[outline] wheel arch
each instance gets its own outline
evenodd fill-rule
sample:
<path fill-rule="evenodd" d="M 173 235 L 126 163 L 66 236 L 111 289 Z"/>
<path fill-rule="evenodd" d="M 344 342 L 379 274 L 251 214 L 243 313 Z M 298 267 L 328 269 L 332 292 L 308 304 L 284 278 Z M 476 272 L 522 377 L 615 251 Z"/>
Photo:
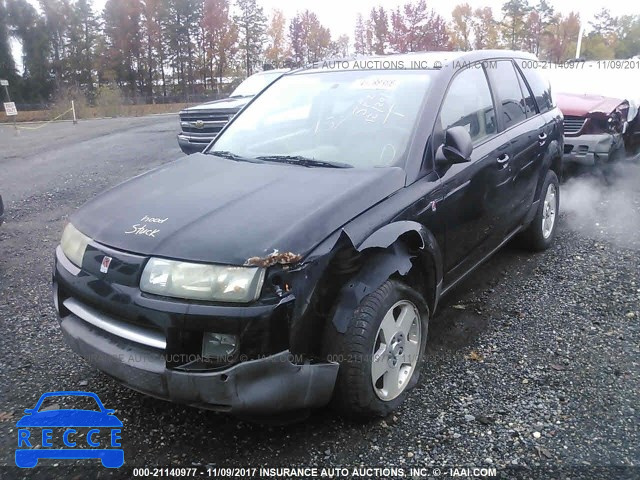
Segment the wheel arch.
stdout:
<path fill-rule="evenodd" d="M 541 191 L 546 175 L 547 171 L 552 170 L 560 181 L 562 181 L 563 171 L 562 157 L 563 153 L 561 145 L 557 140 L 552 140 L 545 152 L 542 165 L 542 170 L 535 193 L 534 199 L 538 200 L 540 199 Z"/>
<path fill-rule="evenodd" d="M 406 220 L 394 222 L 383 226 L 358 243 L 355 249 L 366 257 L 362 267 L 349 281 L 343 285 L 336 299 L 336 306 L 331 321 L 338 332 L 345 333 L 349 316 L 365 296 L 379 288 L 387 280 L 395 275 L 423 294 L 431 313 L 435 311 L 440 291 L 442 276 L 442 255 L 438 244 L 433 234 L 420 223 Z"/>

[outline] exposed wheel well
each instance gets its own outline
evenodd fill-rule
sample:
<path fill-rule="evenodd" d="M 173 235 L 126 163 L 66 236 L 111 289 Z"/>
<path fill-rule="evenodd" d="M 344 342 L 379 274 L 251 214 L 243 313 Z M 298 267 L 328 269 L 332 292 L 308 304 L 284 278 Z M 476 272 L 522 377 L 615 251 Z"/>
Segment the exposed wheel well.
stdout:
<path fill-rule="evenodd" d="M 393 277 L 405 283 L 423 295 L 426 302 L 429 308 L 429 312 L 433 312 L 436 302 L 436 291 L 437 281 L 436 274 L 437 270 L 433 256 L 428 252 L 420 248 L 422 245 L 422 240 L 417 232 L 411 231 L 399 237 L 397 241 L 405 243 L 410 254 L 414 257 L 412 261 L 413 266 L 409 272 L 405 275 L 401 275 L 396 273 Z"/>
<path fill-rule="evenodd" d="M 332 320 L 333 311 L 340 301 L 342 289 L 359 274 L 364 266 L 375 260 L 375 256 L 400 244 L 402 248 L 411 258 L 411 269 L 404 275 L 397 272 L 389 277 L 401 281 L 423 295 L 430 312 L 433 312 L 436 301 L 436 267 L 433 257 L 423 249 L 424 244 L 419 232 L 409 231 L 402 235 L 392 244 L 385 248 L 369 248 L 361 252 L 357 251 L 352 245 L 343 244 L 337 248 L 328 264 L 325 272 L 319 282 L 304 317 L 295 321 L 296 329 L 291 347 L 299 353 L 319 354 L 322 348 L 321 341 L 326 324 Z"/>

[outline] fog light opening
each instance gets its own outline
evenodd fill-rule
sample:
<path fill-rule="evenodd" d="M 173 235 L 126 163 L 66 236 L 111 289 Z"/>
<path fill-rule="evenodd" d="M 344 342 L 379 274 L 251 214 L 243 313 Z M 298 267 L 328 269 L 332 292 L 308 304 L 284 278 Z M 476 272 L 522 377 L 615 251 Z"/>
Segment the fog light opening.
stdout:
<path fill-rule="evenodd" d="M 238 343 L 236 335 L 211 332 L 205 332 L 203 336 L 202 347 L 202 354 L 203 358 L 221 361 L 230 361 L 233 356 L 236 352 Z"/>

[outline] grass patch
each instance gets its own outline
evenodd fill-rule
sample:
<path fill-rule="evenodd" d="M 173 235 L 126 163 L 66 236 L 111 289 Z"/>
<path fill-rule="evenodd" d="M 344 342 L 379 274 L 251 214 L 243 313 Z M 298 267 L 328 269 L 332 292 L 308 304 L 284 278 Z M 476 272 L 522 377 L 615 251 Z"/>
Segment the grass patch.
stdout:
<path fill-rule="evenodd" d="M 84 106 L 76 111 L 78 120 L 94 118 L 111 117 L 135 117 L 163 113 L 176 113 L 189 105 L 182 103 L 175 103 L 171 104 L 156 104 L 101 106 L 92 107 Z M 15 121 L 19 122 L 42 122 L 51 120 L 65 111 L 57 108 L 51 110 L 19 111 Z M 13 117 L 7 117 L 3 111 L 0 115 L 0 123 L 13 123 Z M 60 118 L 60 120 L 72 120 L 72 113 L 70 112 Z"/>

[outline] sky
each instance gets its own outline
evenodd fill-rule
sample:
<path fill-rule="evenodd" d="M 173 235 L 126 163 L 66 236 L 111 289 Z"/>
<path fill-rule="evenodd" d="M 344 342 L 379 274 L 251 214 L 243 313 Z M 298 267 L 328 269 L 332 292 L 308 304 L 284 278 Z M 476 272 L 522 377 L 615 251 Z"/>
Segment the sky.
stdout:
<path fill-rule="evenodd" d="M 321 23 L 329 28 L 333 37 L 337 37 L 344 34 L 353 39 L 353 32 L 357 14 L 361 13 L 366 16 L 372 7 L 381 5 L 390 9 L 408 2 L 406 0 L 258 0 L 268 17 L 274 8 L 280 8 L 288 19 L 292 18 L 298 11 L 310 10 L 316 13 Z M 636 0 L 614 0 L 606 3 L 602 0 L 547 0 L 560 13 L 567 14 L 571 11 L 579 12 L 582 20 L 588 22 L 605 5 L 614 17 L 627 14 L 640 14 L 640 3 Z M 449 21 L 451 17 L 451 10 L 459 3 L 468 3 L 474 8 L 489 6 L 493 9 L 495 16 L 499 18 L 504 0 L 455 0 L 446 2 L 431 0 L 427 0 L 427 4 Z M 106 0 L 93 0 L 94 10 L 100 13 L 104 7 Z M 19 51 L 19 47 L 14 42 L 14 56 Z M 37 0 L 29 0 L 32 4 L 37 5 Z M 538 0 L 529 0 L 531 4 L 535 4 Z"/>

